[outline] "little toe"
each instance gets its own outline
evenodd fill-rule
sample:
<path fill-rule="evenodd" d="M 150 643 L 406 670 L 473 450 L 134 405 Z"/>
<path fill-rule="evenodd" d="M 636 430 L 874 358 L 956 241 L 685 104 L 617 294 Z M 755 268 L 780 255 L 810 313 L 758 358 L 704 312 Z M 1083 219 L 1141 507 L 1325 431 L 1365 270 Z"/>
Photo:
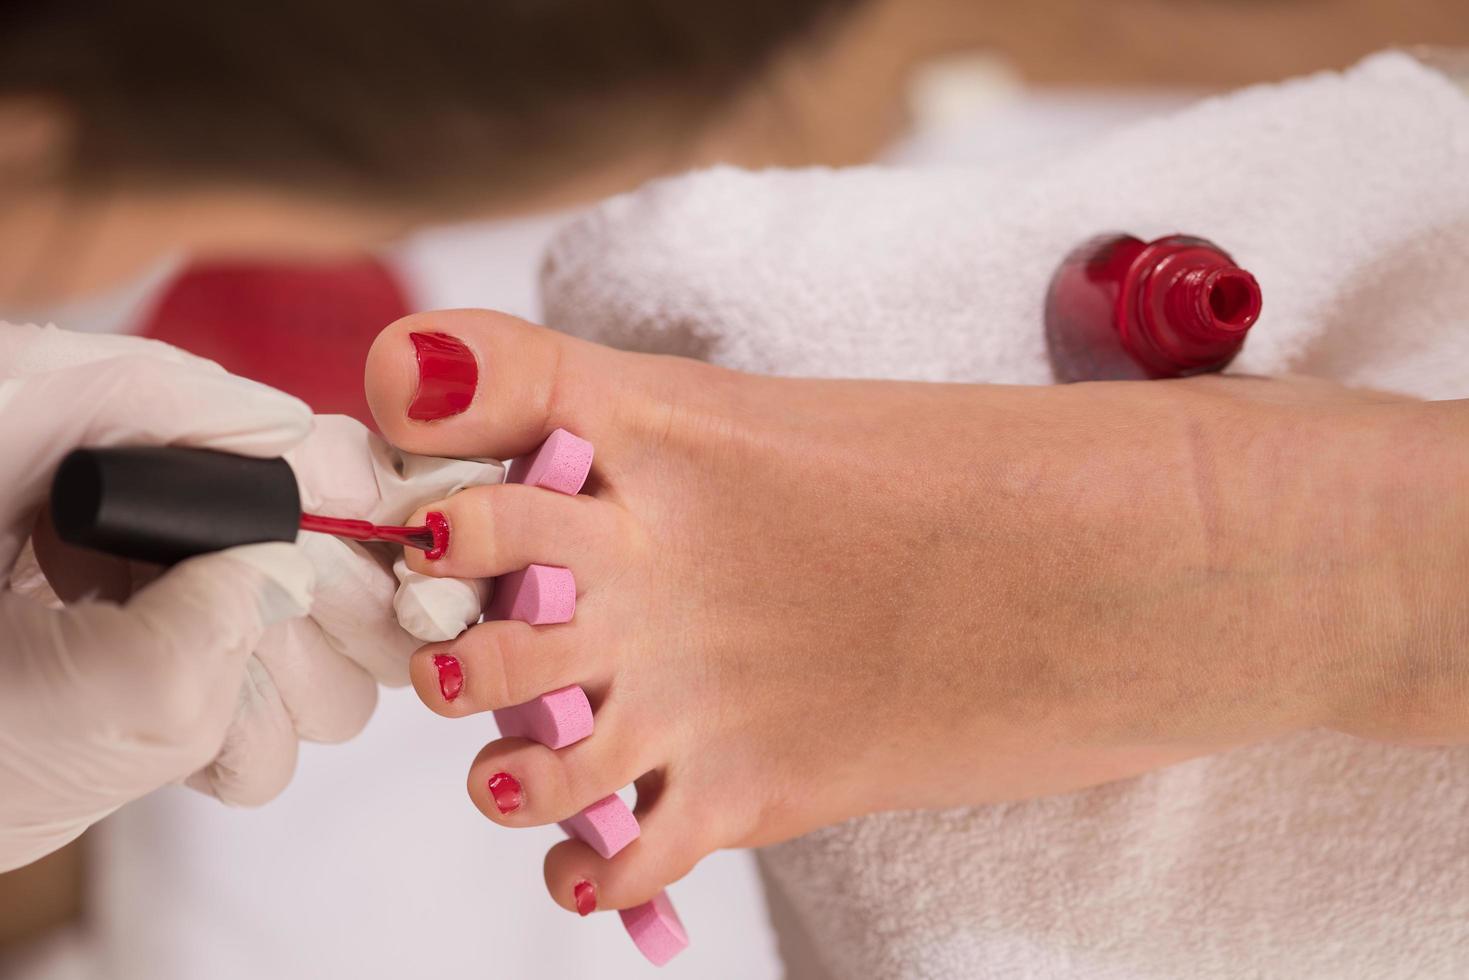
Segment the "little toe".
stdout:
<path fill-rule="evenodd" d="M 610 857 L 603 857 L 591 843 L 574 839 L 556 844 L 547 854 L 544 869 L 546 884 L 553 899 L 568 911 L 578 911 L 578 888 L 585 882 L 593 889 L 597 909 L 628 909 L 650 901 L 693 868 L 697 861 L 718 847 L 716 824 L 697 808 L 679 805 L 678 797 L 665 792 L 651 809 L 638 811 L 641 831 L 637 839 Z"/>

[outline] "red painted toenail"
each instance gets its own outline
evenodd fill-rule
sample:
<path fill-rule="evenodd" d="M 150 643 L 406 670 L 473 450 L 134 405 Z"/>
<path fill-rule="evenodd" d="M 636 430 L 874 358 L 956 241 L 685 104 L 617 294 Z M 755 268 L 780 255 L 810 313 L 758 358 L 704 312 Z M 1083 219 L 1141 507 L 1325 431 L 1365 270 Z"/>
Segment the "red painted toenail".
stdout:
<path fill-rule="evenodd" d="M 503 772 L 498 772 L 490 777 L 488 781 L 488 787 L 497 808 L 503 814 L 509 814 L 519 809 L 523 802 L 523 797 L 520 783 L 510 774 Z"/>
<path fill-rule="evenodd" d="M 595 886 L 589 881 L 583 879 L 577 882 L 574 887 L 574 898 L 576 909 L 579 915 L 585 917 L 595 910 L 597 904 Z"/>
<path fill-rule="evenodd" d="M 409 335 L 415 349 L 419 375 L 418 387 L 408 409 L 408 418 L 418 421 L 431 421 L 455 415 L 464 411 L 472 401 L 477 383 L 478 369 L 473 353 L 463 342 L 447 334 L 414 332 Z"/>
<path fill-rule="evenodd" d="M 452 702 L 459 696 L 463 687 L 463 674 L 461 664 L 455 657 L 445 654 L 436 654 L 433 658 L 433 663 L 438 673 L 438 680 L 441 694 L 445 701 Z"/>
<path fill-rule="evenodd" d="M 425 517 L 425 525 L 431 534 L 432 546 L 424 552 L 424 557 L 429 560 L 439 560 L 446 554 L 449 543 L 450 530 L 447 518 L 440 512 L 434 511 L 428 513 Z"/>

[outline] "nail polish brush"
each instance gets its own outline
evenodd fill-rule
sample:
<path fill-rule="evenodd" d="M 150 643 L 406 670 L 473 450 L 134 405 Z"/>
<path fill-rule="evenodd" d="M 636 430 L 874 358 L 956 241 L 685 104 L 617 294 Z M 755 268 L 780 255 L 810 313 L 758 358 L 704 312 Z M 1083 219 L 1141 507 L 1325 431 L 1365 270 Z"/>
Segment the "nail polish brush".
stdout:
<path fill-rule="evenodd" d="M 53 479 L 50 500 L 52 521 L 62 541 L 128 559 L 169 565 L 193 556 L 245 544 L 295 540 L 299 531 L 323 532 L 358 541 L 378 541 L 418 548 L 432 558 L 442 555 L 448 543 L 448 524 L 440 514 L 430 514 L 424 526 L 381 526 L 365 520 L 324 516 L 303 512 L 296 476 L 285 459 L 248 457 L 212 450 L 178 447 L 121 447 L 75 450 L 64 458 Z"/>
<path fill-rule="evenodd" d="M 436 541 L 436 535 L 445 536 L 447 531 L 442 515 L 435 513 L 429 515 L 425 525 L 415 526 L 399 526 L 377 525 L 365 520 L 328 517 L 302 512 L 299 524 L 301 530 L 331 534 L 336 536 L 364 542 L 384 542 L 413 547 L 428 553 L 441 552 L 443 548 Z"/>

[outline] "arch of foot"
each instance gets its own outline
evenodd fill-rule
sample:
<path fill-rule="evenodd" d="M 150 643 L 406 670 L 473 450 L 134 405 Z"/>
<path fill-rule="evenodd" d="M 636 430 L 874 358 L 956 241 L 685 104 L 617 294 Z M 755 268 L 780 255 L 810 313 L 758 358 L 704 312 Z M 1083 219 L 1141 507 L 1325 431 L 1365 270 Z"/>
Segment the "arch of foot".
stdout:
<path fill-rule="evenodd" d="M 570 569 L 534 564 L 520 571 L 496 578 L 486 613 L 487 619 L 523 621 L 534 626 L 569 622 L 575 613 L 576 584 Z M 553 749 L 562 749 L 594 734 L 593 712 L 583 688 L 575 684 L 493 713 L 502 736 L 528 738 Z M 506 480 L 573 495 L 583 490 L 593 458 L 593 445 L 563 429 L 556 429 L 535 453 L 513 462 Z M 689 945 L 687 935 L 665 891 L 646 904 L 618 911 L 622 922 L 639 951 L 653 964 L 662 966 Z M 592 804 L 559 825 L 570 837 L 583 841 L 608 860 L 639 837 L 637 818 L 615 793 Z"/>

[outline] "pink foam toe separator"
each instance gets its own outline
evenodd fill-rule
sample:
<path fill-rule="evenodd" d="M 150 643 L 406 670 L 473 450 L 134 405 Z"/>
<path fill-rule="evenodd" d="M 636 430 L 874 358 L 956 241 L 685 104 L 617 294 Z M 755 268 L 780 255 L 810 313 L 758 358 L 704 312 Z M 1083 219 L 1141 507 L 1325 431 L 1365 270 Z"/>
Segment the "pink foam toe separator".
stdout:
<path fill-rule="evenodd" d="M 531 565 L 521 571 L 498 577 L 494 581 L 492 597 L 487 612 L 487 618 L 494 620 L 517 620 L 533 625 L 559 624 L 569 622 L 573 618 L 576 602 L 576 585 L 572 572 L 566 568 L 543 565 Z"/>
<path fill-rule="evenodd" d="M 664 965 L 690 945 L 687 934 L 666 892 L 661 892 L 652 901 L 619 912 L 624 927 L 641 953 L 656 966 Z"/>
<path fill-rule="evenodd" d="M 593 715 L 587 698 L 581 686 L 571 685 L 521 704 L 494 711 L 494 716 L 502 736 L 531 739 L 553 749 L 563 748 L 590 736 L 593 731 Z"/>
<path fill-rule="evenodd" d="M 570 836 L 586 843 L 605 859 L 609 859 L 639 837 L 640 829 L 635 817 L 627 805 L 614 793 L 587 807 L 571 818 L 560 822 L 559 826 Z"/>
<path fill-rule="evenodd" d="M 531 485 L 571 495 L 579 493 L 588 477 L 593 457 L 593 447 L 591 443 L 574 435 L 565 429 L 556 429 L 532 455 L 514 460 L 507 478 L 507 482 Z"/>

